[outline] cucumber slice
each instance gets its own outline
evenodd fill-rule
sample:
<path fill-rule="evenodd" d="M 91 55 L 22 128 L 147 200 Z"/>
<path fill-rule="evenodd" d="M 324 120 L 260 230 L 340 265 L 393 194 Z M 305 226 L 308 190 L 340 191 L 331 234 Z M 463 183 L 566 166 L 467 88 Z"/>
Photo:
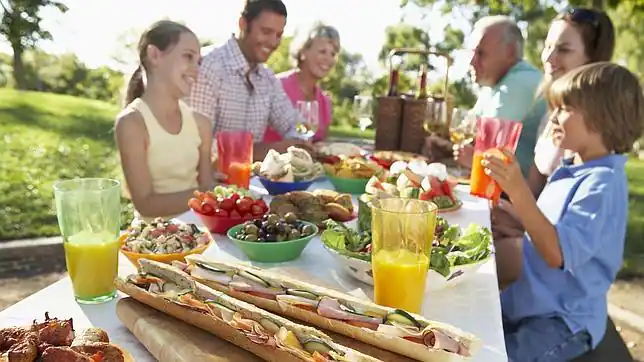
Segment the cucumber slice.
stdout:
<path fill-rule="evenodd" d="M 211 272 L 218 273 L 226 273 L 227 271 L 219 269 L 203 263 L 197 262 L 194 264 L 196 265 L 201 268 L 202 268 Z"/>
<path fill-rule="evenodd" d="M 309 338 L 302 343 L 302 347 L 308 352 L 312 354 L 316 352 L 323 354 L 327 354 L 332 351 L 339 353 L 335 350 L 329 345 L 326 342 L 316 338 Z"/>
<path fill-rule="evenodd" d="M 287 289 L 286 293 L 290 295 L 296 296 L 315 301 L 319 300 L 319 296 L 311 292 L 303 290 L 291 289 Z"/>
<path fill-rule="evenodd" d="M 414 318 L 408 313 L 403 310 L 397 309 L 392 312 L 388 314 L 385 320 L 390 324 L 395 323 L 406 325 L 418 328 L 422 328 L 421 324 Z"/>
<path fill-rule="evenodd" d="M 238 275 L 255 283 L 263 286 L 267 288 L 270 288 L 271 286 L 269 282 L 254 274 L 250 272 L 243 270 L 241 271 L 240 271 Z"/>

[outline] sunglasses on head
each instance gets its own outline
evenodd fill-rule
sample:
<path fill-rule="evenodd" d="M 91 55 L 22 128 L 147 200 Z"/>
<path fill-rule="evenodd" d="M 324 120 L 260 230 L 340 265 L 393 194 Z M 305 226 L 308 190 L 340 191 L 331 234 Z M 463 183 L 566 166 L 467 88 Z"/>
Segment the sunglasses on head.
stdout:
<path fill-rule="evenodd" d="M 583 23 L 592 25 L 594 27 L 599 27 L 599 20 L 596 12 L 588 9 L 575 8 L 571 8 L 566 11 L 566 13 L 571 21 L 578 23 Z"/>
<path fill-rule="evenodd" d="M 319 37 L 325 37 L 334 40 L 339 40 L 339 32 L 334 27 L 328 26 L 322 26 L 318 28 L 317 28 L 315 32 L 312 34 L 312 38 Z"/>

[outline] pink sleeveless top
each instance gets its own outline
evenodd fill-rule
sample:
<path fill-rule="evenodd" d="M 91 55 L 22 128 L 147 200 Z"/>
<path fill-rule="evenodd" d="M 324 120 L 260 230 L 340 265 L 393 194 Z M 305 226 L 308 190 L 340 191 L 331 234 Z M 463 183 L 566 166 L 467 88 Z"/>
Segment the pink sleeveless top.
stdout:
<path fill-rule="evenodd" d="M 314 142 L 320 141 L 326 138 L 327 134 L 332 118 L 332 107 L 330 97 L 325 94 L 319 86 L 316 86 L 315 97 L 319 106 L 319 123 L 318 130 L 313 138 Z M 305 97 L 297 81 L 295 70 L 286 71 L 275 76 L 281 81 L 284 90 L 292 103 L 293 107 L 296 107 L 298 101 L 306 101 Z M 268 126 L 262 142 L 266 143 L 277 142 L 283 140 L 283 136 Z"/>

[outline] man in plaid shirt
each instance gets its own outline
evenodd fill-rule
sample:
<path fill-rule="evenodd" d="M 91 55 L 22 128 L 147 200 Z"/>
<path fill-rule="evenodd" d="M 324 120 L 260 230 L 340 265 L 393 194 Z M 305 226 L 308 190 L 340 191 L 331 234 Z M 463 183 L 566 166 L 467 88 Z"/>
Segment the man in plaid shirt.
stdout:
<path fill-rule="evenodd" d="M 247 0 L 246 4 L 239 20 L 240 33 L 238 38 L 232 37 L 225 44 L 215 48 L 203 57 L 197 81 L 192 87 L 189 102 L 192 108 L 213 121 L 213 134 L 219 131 L 249 130 L 254 136 L 254 160 L 262 160 L 270 148 L 283 152 L 290 146 L 294 145 L 310 149 L 310 144 L 298 138 L 295 128 L 300 114 L 292 105 L 279 81 L 271 70 L 263 64 L 279 46 L 286 22 L 287 12 L 282 0 Z M 284 136 L 284 141 L 268 144 L 261 143 L 268 125 Z"/>

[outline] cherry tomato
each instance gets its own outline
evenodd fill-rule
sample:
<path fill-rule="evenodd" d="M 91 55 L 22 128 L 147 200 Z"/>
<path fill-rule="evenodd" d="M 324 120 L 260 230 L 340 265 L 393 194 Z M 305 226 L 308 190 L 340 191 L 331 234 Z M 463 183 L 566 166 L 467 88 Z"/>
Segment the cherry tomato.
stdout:
<path fill-rule="evenodd" d="M 237 220 L 241 219 L 241 215 L 236 210 L 232 210 L 229 215 L 230 218 L 236 220 Z"/>
<path fill-rule="evenodd" d="M 233 200 L 235 202 L 240 199 L 240 195 L 237 193 L 233 193 L 229 198 Z"/>
<path fill-rule="evenodd" d="M 214 216 L 227 218 L 229 217 L 229 213 L 225 210 L 221 209 L 216 209 L 214 213 Z"/>
<path fill-rule="evenodd" d="M 247 221 L 251 220 L 253 219 L 253 215 L 250 213 L 246 213 L 248 214 L 243 214 L 241 215 L 242 219 L 242 220 Z"/>
<path fill-rule="evenodd" d="M 206 197 L 203 202 L 211 206 L 213 210 L 219 208 L 219 204 L 217 200 L 213 198 L 206 196 Z"/>
<path fill-rule="evenodd" d="M 251 208 L 251 214 L 254 216 L 261 216 L 263 213 L 264 215 L 264 209 L 259 205 L 253 205 Z"/>
<path fill-rule="evenodd" d="M 199 200 L 201 200 L 202 201 L 205 195 L 205 194 L 198 190 L 196 190 L 193 192 L 193 196 Z"/>
<path fill-rule="evenodd" d="M 202 214 L 207 215 L 213 215 L 215 210 L 211 205 L 205 202 L 204 201 L 201 205 Z"/>
<path fill-rule="evenodd" d="M 219 208 L 224 210 L 229 211 L 233 210 L 235 206 L 235 200 L 234 200 L 230 198 L 225 198 L 219 202 Z"/>
<path fill-rule="evenodd" d="M 254 201 L 254 204 L 260 207 L 264 211 L 262 212 L 267 212 L 269 208 L 268 207 L 264 201 L 263 199 L 259 199 Z"/>
<path fill-rule="evenodd" d="M 191 198 L 188 203 L 188 206 L 193 210 L 200 213 L 203 213 L 201 207 L 201 202 L 199 199 L 195 198 Z"/>
<path fill-rule="evenodd" d="M 242 198 L 236 201 L 236 209 L 240 214 L 244 214 L 250 212 L 251 208 L 253 206 L 253 201 L 245 198 Z"/>

